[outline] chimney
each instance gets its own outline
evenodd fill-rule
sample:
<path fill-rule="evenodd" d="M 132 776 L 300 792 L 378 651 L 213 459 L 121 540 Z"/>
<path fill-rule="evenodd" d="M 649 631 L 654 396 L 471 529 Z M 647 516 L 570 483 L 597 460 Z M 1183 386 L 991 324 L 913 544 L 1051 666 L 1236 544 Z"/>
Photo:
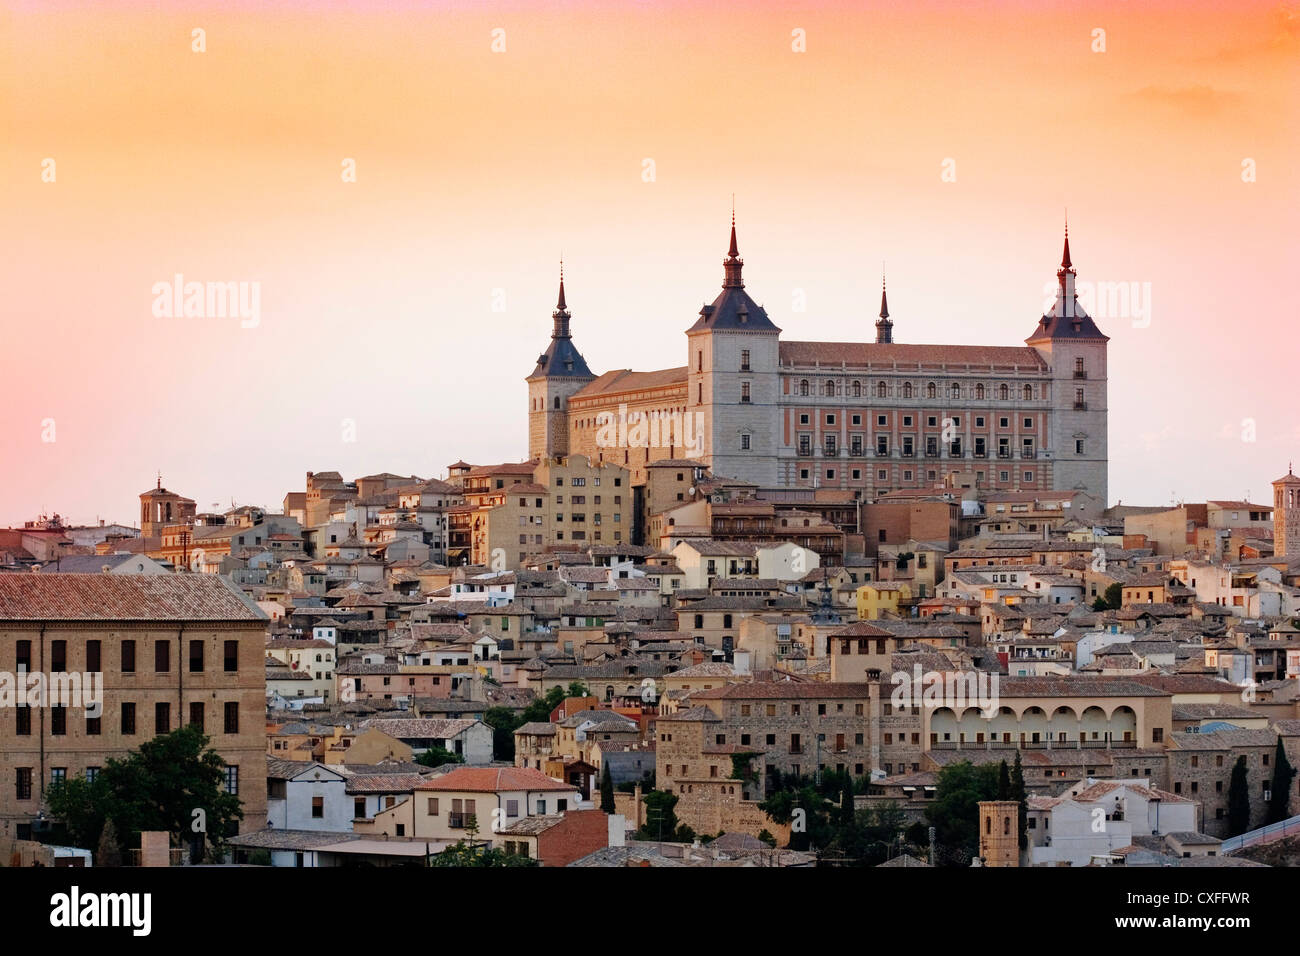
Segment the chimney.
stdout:
<path fill-rule="evenodd" d="M 609 814 L 608 819 L 607 845 L 611 847 L 620 847 L 625 845 L 626 825 L 625 817 L 620 814 Z"/>

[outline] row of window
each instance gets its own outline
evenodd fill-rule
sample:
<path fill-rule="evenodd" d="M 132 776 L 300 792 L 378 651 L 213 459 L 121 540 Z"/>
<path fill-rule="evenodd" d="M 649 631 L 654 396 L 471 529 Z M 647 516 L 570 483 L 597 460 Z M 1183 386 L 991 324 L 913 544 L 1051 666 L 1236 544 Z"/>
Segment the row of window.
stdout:
<path fill-rule="evenodd" d="M 165 734 L 171 731 L 171 706 L 169 702 L 156 702 L 154 710 L 155 734 Z M 223 704 L 223 733 L 228 734 L 239 734 L 239 702 L 230 701 Z M 14 708 L 15 720 L 15 732 L 17 736 L 31 736 L 33 724 L 31 706 L 26 705 Z M 136 732 L 136 703 L 124 702 L 120 706 L 121 734 L 133 736 Z M 65 736 L 67 732 L 67 707 L 55 706 L 50 708 L 50 736 Z M 205 703 L 193 701 L 189 706 L 189 723 L 204 732 L 205 728 Z M 89 736 L 99 736 L 102 732 L 102 717 L 87 717 L 85 719 L 85 733 Z"/>
<path fill-rule="evenodd" d="M 30 800 L 33 796 L 33 767 L 17 767 L 16 772 L 16 799 L 21 800 Z M 223 786 L 226 792 L 238 796 L 238 766 L 229 765 L 224 768 Z M 50 785 L 66 782 L 67 777 L 67 767 L 51 767 Z M 87 767 L 85 771 L 86 780 L 93 783 L 102 768 L 96 767 Z"/>
<path fill-rule="evenodd" d="M 877 471 L 877 481 L 882 483 L 889 481 L 889 474 L 887 469 L 882 468 Z M 1027 469 L 1023 474 L 1023 482 L 1031 484 L 1036 481 L 1035 472 Z M 837 470 L 833 468 L 827 468 L 824 473 L 826 481 L 834 481 L 837 477 Z M 902 481 L 906 483 L 914 480 L 914 471 L 906 468 L 902 473 Z M 799 480 L 805 482 L 810 479 L 810 469 L 802 467 L 799 471 Z M 862 481 L 862 469 L 851 469 L 851 481 Z M 1010 472 L 1002 469 L 999 473 L 999 481 L 1005 483 L 1010 481 Z M 933 481 L 937 479 L 937 472 L 932 469 L 927 471 L 927 480 Z M 976 471 L 976 481 L 982 481 L 985 476 L 984 471 Z"/>
<path fill-rule="evenodd" d="M 826 381 L 820 386 L 812 386 L 808 379 L 801 379 L 796 386 L 796 393 L 802 397 L 814 394 L 832 397 L 839 395 L 854 397 L 863 397 L 871 393 L 871 387 L 858 380 L 848 382 Z M 903 398 L 921 397 L 922 389 L 906 381 L 896 388 L 882 379 L 874 386 L 874 397 L 885 398 L 895 391 Z M 982 383 L 962 387 L 962 383 L 954 382 L 941 392 L 949 398 L 958 399 L 964 396 L 980 400 L 986 399 L 986 386 Z M 1026 384 L 1017 389 L 1022 400 L 1032 401 L 1041 396 L 1039 388 L 1031 384 Z M 999 400 L 1010 401 L 1014 390 L 1008 383 L 1002 383 L 993 391 Z M 939 399 L 941 390 L 937 383 L 931 382 L 924 387 L 924 398 Z"/>
<path fill-rule="evenodd" d="M 50 671 L 55 673 L 66 672 L 68 663 L 67 640 L 50 640 Z M 165 673 L 171 670 L 171 639 L 159 639 L 154 642 L 154 669 L 156 673 Z M 102 640 L 90 639 L 85 642 L 85 671 L 93 673 L 102 671 Z M 205 647 L 207 642 L 203 640 L 190 640 L 189 645 L 188 670 L 193 674 L 205 671 Z M 136 669 L 136 642 L 133 638 L 120 641 L 120 669 L 122 673 L 134 673 Z M 32 671 L 32 640 L 16 640 L 16 670 Z M 224 644 L 224 672 L 238 672 L 238 640 L 226 640 Z"/>

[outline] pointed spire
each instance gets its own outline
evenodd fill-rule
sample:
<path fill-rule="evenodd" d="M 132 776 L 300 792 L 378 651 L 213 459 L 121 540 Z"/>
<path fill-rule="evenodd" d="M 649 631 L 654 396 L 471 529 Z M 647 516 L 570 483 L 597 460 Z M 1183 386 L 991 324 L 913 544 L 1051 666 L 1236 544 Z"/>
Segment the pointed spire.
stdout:
<path fill-rule="evenodd" d="M 887 302 L 886 285 L 884 269 L 884 264 L 882 261 L 882 294 L 880 315 L 875 324 L 877 331 L 876 344 L 889 344 L 893 343 L 892 334 L 893 323 L 889 316 Z"/>
<path fill-rule="evenodd" d="M 1062 269 L 1068 269 L 1072 268 L 1072 264 L 1070 255 L 1068 235 L 1068 211 L 1065 222 L 1065 235 L 1064 242 L 1063 257 L 1061 265 Z"/>
<path fill-rule="evenodd" d="M 886 284 L 883 262 L 882 265 L 882 296 L 880 318 L 885 319 L 889 318 L 889 314 L 887 305 Z"/>
<path fill-rule="evenodd" d="M 733 287 L 743 288 L 742 272 L 743 260 L 739 257 L 735 223 L 734 193 L 733 195 L 732 206 L 732 220 L 730 238 L 730 244 L 727 257 L 724 261 L 724 288 Z"/>
<path fill-rule="evenodd" d="M 563 260 L 561 255 L 560 264 L 560 273 L 559 292 L 557 304 L 557 311 L 565 311 L 566 307 L 564 286 L 563 265 Z"/>
<path fill-rule="evenodd" d="M 734 192 L 732 198 L 732 209 L 731 224 L 730 245 L 728 253 L 729 258 L 736 258 L 739 256 L 736 230 Z"/>

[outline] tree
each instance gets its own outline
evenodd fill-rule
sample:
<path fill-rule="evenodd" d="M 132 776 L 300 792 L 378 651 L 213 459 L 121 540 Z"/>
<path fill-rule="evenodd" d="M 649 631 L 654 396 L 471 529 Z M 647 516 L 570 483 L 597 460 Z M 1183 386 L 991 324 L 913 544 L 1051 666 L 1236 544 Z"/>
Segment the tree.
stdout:
<path fill-rule="evenodd" d="M 1017 750 L 1011 775 L 1011 793 L 1010 798 L 1019 802 L 1018 820 L 1019 840 L 1019 846 L 1022 851 L 1028 847 L 1027 825 L 1028 819 L 1027 793 L 1020 752 Z"/>
<path fill-rule="evenodd" d="M 766 844 L 770 847 L 775 848 L 777 841 L 770 831 L 764 828 L 760 832 L 757 838 L 762 842 Z"/>
<path fill-rule="evenodd" d="M 561 704 L 565 696 L 564 688 L 554 686 L 545 695 L 534 697 L 523 710 L 521 723 L 532 722 L 548 722 L 552 711 Z"/>
<path fill-rule="evenodd" d="M 600 809 L 605 812 L 611 814 L 615 812 L 615 794 L 609 760 L 605 760 L 604 764 L 600 789 L 601 796 Z"/>
<path fill-rule="evenodd" d="M 98 840 L 97 849 L 93 858 L 96 867 L 119 867 L 123 865 L 121 849 L 117 836 L 116 828 L 111 820 L 106 820 Z"/>
<path fill-rule="evenodd" d="M 655 790 L 644 794 L 643 801 L 646 809 L 645 822 L 636 832 L 635 839 L 642 841 L 672 840 L 678 827 L 678 822 L 674 809 L 678 801 L 677 795 Z"/>
<path fill-rule="evenodd" d="M 1265 824 L 1279 822 L 1289 817 L 1289 801 L 1292 781 L 1296 773 L 1295 769 L 1290 765 L 1283 743 L 1282 737 L 1279 735 L 1275 752 L 1273 777 L 1270 789 L 1271 795 Z"/>
<path fill-rule="evenodd" d="M 998 786 L 998 768 L 991 764 L 976 767 L 966 760 L 943 767 L 939 773 L 935 799 L 925 812 L 927 822 L 936 829 L 936 864 L 966 866 L 979 853 L 979 821 L 978 802 L 995 798 Z"/>
<path fill-rule="evenodd" d="M 520 715 L 508 707 L 496 706 L 487 709 L 484 714 L 484 723 L 493 728 L 493 754 L 495 760 L 513 762 L 515 754 L 514 732 L 525 722 Z"/>
<path fill-rule="evenodd" d="M 1094 610 L 1118 609 L 1122 607 L 1123 599 L 1122 585 L 1118 581 L 1107 586 L 1104 594 L 1104 603 L 1101 607 L 1096 606 L 1103 601 L 1103 598 L 1098 598 L 1098 602 L 1094 602 Z"/>
<path fill-rule="evenodd" d="M 417 756 L 415 762 L 430 767 L 437 767 L 449 763 L 464 763 L 463 756 L 452 753 L 440 747 L 435 746 L 427 749 Z"/>
<path fill-rule="evenodd" d="M 462 840 L 446 848 L 431 860 L 429 866 L 434 867 L 536 867 L 540 865 L 538 861 L 528 856 L 508 853 L 503 849 L 481 848 Z"/>
<path fill-rule="evenodd" d="M 856 813 L 854 795 L 851 777 L 849 777 L 844 781 L 841 792 L 840 822 L 841 826 L 849 826 L 853 825 Z"/>
<path fill-rule="evenodd" d="M 47 796 L 51 813 L 66 823 L 77 844 L 86 848 L 97 847 L 106 821 L 114 823 L 114 839 L 137 844 L 141 830 L 163 830 L 182 840 L 198 833 L 203 838 L 196 855 L 221 856 L 226 837 L 235 831 L 244 814 L 239 799 L 225 790 L 226 760 L 208 746 L 209 738 L 191 724 L 172 732 L 156 736 L 122 759 L 110 758 L 92 783 L 81 775 L 52 786 Z M 193 829 L 201 821 L 201 831 Z"/>
<path fill-rule="evenodd" d="M 1228 837 L 1237 836 L 1248 831 L 1250 824 L 1250 809 L 1246 757 L 1243 755 L 1238 758 L 1231 773 L 1228 797 Z"/>
<path fill-rule="evenodd" d="M 1012 799 L 1012 787 L 1009 769 L 1005 760 L 1001 760 L 999 767 L 998 787 L 997 798 L 1000 801 L 1006 801 Z"/>
<path fill-rule="evenodd" d="M 584 698 L 590 696 L 587 686 L 583 681 L 574 680 L 568 686 L 566 696 L 571 697 Z"/>

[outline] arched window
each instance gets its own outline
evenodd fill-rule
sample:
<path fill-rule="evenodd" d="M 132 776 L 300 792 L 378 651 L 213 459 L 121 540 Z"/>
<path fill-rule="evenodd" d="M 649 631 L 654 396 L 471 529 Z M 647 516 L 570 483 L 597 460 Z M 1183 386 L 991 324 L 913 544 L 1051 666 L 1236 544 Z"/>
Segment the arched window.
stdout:
<path fill-rule="evenodd" d="M 1033 385 L 1025 384 L 1023 391 L 1023 395 L 1024 399 L 1028 401 L 1033 399 Z"/>
<path fill-rule="evenodd" d="M 1004 817 L 1004 836 L 1009 835 L 1010 819 L 1009 817 Z"/>
<path fill-rule="evenodd" d="M 983 384 L 980 383 L 975 386 L 975 397 L 979 400 L 983 400 L 985 396 L 985 389 Z"/>
<path fill-rule="evenodd" d="M 808 380 L 804 379 L 799 382 L 799 394 L 802 396 L 809 396 L 809 384 Z"/>
<path fill-rule="evenodd" d="M 1009 387 L 1005 382 L 999 386 L 999 398 L 1004 401 L 1009 399 Z"/>
<path fill-rule="evenodd" d="M 950 398 L 957 399 L 961 397 L 961 389 L 959 383 L 953 382 L 950 387 Z"/>
<path fill-rule="evenodd" d="M 927 398 L 933 399 L 937 397 L 937 385 L 933 382 L 927 383 Z"/>
<path fill-rule="evenodd" d="M 909 382 L 903 384 L 903 398 L 911 398 L 913 394 L 913 385 Z"/>
<path fill-rule="evenodd" d="M 853 397 L 861 397 L 862 391 L 861 382 L 857 380 L 852 382 L 852 393 Z"/>
<path fill-rule="evenodd" d="M 876 393 L 878 398 L 886 398 L 888 393 L 887 385 L 884 381 L 880 381 L 877 385 Z"/>

